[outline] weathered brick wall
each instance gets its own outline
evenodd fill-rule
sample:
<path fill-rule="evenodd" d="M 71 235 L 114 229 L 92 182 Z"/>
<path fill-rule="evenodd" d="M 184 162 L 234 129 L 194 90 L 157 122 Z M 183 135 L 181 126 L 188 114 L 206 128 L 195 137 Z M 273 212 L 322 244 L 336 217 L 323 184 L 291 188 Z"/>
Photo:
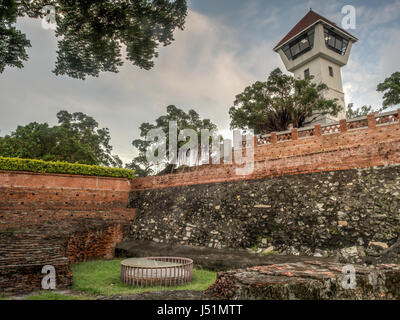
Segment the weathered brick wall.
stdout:
<path fill-rule="evenodd" d="M 24 293 L 41 288 L 41 281 L 45 275 L 41 273 L 43 266 L 48 265 L 54 266 L 56 271 L 56 287 L 61 288 L 70 286 L 72 282 L 72 276 L 70 262 L 65 255 L 65 249 L 58 237 L 56 241 L 49 241 L 44 234 L 49 234 L 42 229 L 40 230 L 35 229 L 33 230 L 0 232 L 0 294 L 9 294 Z"/>
<path fill-rule="evenodd" d="M 338 170 L 394 164 L 399 163 L 400 155 L 400 122 L 395 123 L 357 129 L 336 133 L 310 137 L 266 145 L 260 145 L 255 148 L 255 160 L 253 173 L 246 176 L 240 176 L 235 173 L 236 165 L 206 165 L 185 169 L 188 171 L 169 175 L 140 178 L 132 180 L 132 190 L 146 190 L 178 186 L 262 178 L 305 173 Z"/>
<path fill-rule="evenodd" d="M 66 251 L 65 255 L 73 263 L 99 258 L 110 259 L 114 257 L 114 247 L 125 238 L 126 238 L 129 232 L 129 223 L 123 223 L 97 222 L 97 226 L 92 224 L 82 230 L 82 227 L 72 234 L 67 237 Z"/>
<path fill-rule="evenodd" d="M 27 292 L 40 288 L 40 282 L 44 275 L 40 273 L 42 267 L 48 264 L 56 266 L 58 288 L 68 286 L 72 283 L 72 276 L 69 263 L 84 261 L 97 258 L 112 258 L 114 251 L 115 245 L 128 235 L 130 222 L 134 219 L 135 210 L 127 207 L 130 189 L 130 180 L 125 179 L 17 172 L 0 171 L 0 292 L 6 294 Z"/>
<path fill-rule="evenodd" d="M 0 293 L 5 295 L 22 294 L 37 290 L 41 288 L 41 282 L 44 276 L 41 272 L 44 265 L 42 264 L 29 264 L 25 265 L 11 265 L 4 268 L 0 267 Z M 72 282 L 72 274 L 70 264 L 67 258 L 65 258 L 61 261 L 51 261 L 48 263 L 55 267 L 56 275 L 56 288 L 67 288 L 71 286 Z"/>
<path fill-rule="evenodd" d="M 130 188 L 130 180 L 126 179 L 33 173 L 0 171 L 0 231 L 9 231 L 18 232 L 28 230 L 34 233 L 40 229 L 43 236 L 54 242 L 62 242 L 67 249 L 65 254 L 73 262 L 82 261 L 93 258 L 108 257 L 112 256 L 114 246 L 126 236 L 129 223 L 134 217 L 134 209 L 127 208 Z"/>
<path fill-rule="evenodd" d="M 40 224 L 61 219 L 80 218 L 96 218 L 105 219 L 128 220 L 133 218 L 133 211 L 126 208 L 130 189 L 130 180 L 126 179 L 64 175 L 41 174 L 24 172 L 16 172 L 0 171 L 0 230 L 31 224 Z"/>

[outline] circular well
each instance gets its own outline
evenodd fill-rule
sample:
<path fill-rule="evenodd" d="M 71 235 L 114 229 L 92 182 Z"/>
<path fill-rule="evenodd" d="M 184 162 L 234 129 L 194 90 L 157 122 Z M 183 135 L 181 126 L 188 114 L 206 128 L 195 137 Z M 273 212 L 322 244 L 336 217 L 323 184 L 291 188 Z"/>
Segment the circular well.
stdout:
<path fill-rule="evenodd" d="M 132 258 L 126 259 L 121 262 L 121 281 L 124 283 L 137 286 L 147 286 L 162 285 L 164 286 L 184 284 L 190 282 L 193 278 L 193 260 L 187 258 L 177 257 L 146 257 L 142 258 Z"/>

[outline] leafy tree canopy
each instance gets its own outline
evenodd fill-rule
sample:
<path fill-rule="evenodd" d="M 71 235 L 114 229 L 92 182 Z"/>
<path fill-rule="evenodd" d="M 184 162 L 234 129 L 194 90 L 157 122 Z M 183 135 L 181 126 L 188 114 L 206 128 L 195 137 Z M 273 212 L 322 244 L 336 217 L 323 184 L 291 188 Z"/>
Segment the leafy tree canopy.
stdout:
<path fill-rule="evenodd" d="M 233 105 L 229 111 L 231 119 L 231 129 L 236 128 L 245 129 L 253 129 L 255 133 L 260 134 L 287 130 L 290 123 L 296 128 L 304 126 L 310 123 L 319 116 L 328 114 L 337 115 L 342 108 L 335 100 L 331 100 L 323 98 L 323 93 L 328 87 L 324 84 L 315 84 L 309 79 L 302 80 L 296 79 L 292 76 L 283 74 L 281 70 L 278 68 L 271 72 L 266 82 L 258 81 L 248 87 L 241 93 L 237 95 Z"/>
<path fill-rule="evenodd" d="M 217 130 L 217 126 L 212 123 L 210 119 L 201 119 L 198 113 L 192 109 L 186 112 L 173 105 L 169 105 L 167 108 L 167 114 L 160 117 L 155 120 L 155 123 L 146 122 L 141 124 L 140 128 L 140 139 L 133 140 L 132 145 L 138 150 L 139 154 L 130 164 L 126 165 L 127 168 L 135 170 L 135 176 L 145 176 L 157 173 L 160 169 L 156 164 L 148 162 L 146 158 L 146 151 L 154 146 L 157 142 L 146 141 L 146 137 L 149 131 L 149 130 L 159 128 L 164 132 L 166 141 L 159 141 L 166 144 L 167 157 L 169 157 L 169 121 L 176 121 L 177 125 L 177 132 L 178 136 L 182 129 L 193 129 L 197 134 L 200 142 L 201 136 L 201 129 L 208 129 L 211 133 Z M 178 149 L 186 143 L 188 139 L 185 141 L 178 141 Z M 165 168 L 169 168 L 167 159 L 166 158 L 163 164 Z M 211 136 L 210 138 L 210 144 L 211 142 Z"/>
<path fill-rule="evenodd" d="M 400 104 L 400 72 L 395 72 L 389 77 L 385 79 L 383 83 L 378 84 L 377 89 L 378 92 L 382 92 L 384 93 L 383 98 L 383 107 L 388 107 Z"/>
<path fill-rule="evenodd" d="M 0 4 L 0 72 L 4 71 L 5 66 L 23 68 L 23 62 L 28 58 L 25 48 L 30 46 L 30 41 L 18 30 L 12 26 L 16 21 L 18 16 L 28 16 L 32 18 L 43 18 L 49 14 L 43 10 L 49 5 L 55 6 L 56 36 L 60 38 L 58 42 L 58 56 L 53 72 L 57 75 L 67 75 L 74 78 L 84 79 L 88 76 L 98 76 L 101 71 L 118 72 L 118 67 L 123 64 L 122 53 L 122 47 L 126 48 L 126 59 L 139 67 L 147 70 L 152 68 L 154 64 L 153 59 L 158 56 L 157 47 L 161 44 L 165 46 L 170 44 L 174 40 L 173 33 L 176 28 L 183 29 L 187 10 L 186 0 L 115 0 L 100 1 L 94 0 L 80 1 L 60 0 L 56 1 L 40 0 L 2 0 Z"/>
<path fill-rule="evenodd" d="M 23 61 L 27 61 L 28 57 L 25 48 L 31 46 L 29 40 L 27 40 L 25 35 L 23 34 L 12 25 L 16 22 L 18 14 L 18 7 L 16 2 L 4 0 L 5 1 L 0 1 L 0 73 L 2 73 L 7 65 L 19 68 L 23 68 Z"/>
<path fill-rule="evenodd" d="M 378 108 L 374 108 L 371 106 L 363 106 L 359 108 L 355 108 L 353 103 L 350 103 L 346 111 L 346 118 L 350 119 L 358 117 L 365 116 L 372 112 L 380 113 L 384 111 L 392 106 L 400 104 L 400 72 L 395 72 L 388 78 L 386 78 L 384 82 L 378 84 L 377 89 L 378 92 L 384 92 L 383 101 L 382 107 Z"/>
<path fill-rule="evenodd" d="M 110 144 L 110 136 L 108 128 L 98 128 L 98 123 L 91 117 L 80 112 L 72 113 L 65 111 L 61 111 L 57 113 L 58 125 L 51 127 L 46 123 L 41 123 L 33 122 L 23 126 L 18 126 L 16 130 L 9 135 L 0 138 L 0 155 L 7 157 L 16 157 L 23 158 L 40 159 L 48 161 L 65 161 L 73 163 L 77 162 L 83 164 L 113 166 L 122 167 L 122 161 L 116 156 L 111 154 L 112 148 Z"/>
<path fill-rule="evenodd" d="M 373 107 L 371 106 L 367 106 L 365 105 L 359 108 L 355 108 L 353 103 L 349 103 L 346 112 L 346 117 L 347 119 L 351 119 L 363 116 L 366 116 L 372 112 L 373 112 Z"/>

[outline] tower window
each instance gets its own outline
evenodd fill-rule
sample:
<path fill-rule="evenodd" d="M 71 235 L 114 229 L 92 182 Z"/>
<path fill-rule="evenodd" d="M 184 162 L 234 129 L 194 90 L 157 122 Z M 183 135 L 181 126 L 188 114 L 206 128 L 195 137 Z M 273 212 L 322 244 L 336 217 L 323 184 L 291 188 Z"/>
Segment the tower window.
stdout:
<path fill-rule="evenodd" d="M 331 66 L 327 67 L 329 68 L 329 74 L 332 78 L 334 76 L 333 72 L 333 68 Z"/>
<path fill-rule="evenodd" d="M 313 48 L 314 40 L 314 30 L 311 30 L 306 33 L 300 36 L 299 37 L 288 44 L 285 45 L 282 49 L 285 54 L 289 60 L 293 60 L 305 53 Z"/>
<path fill-rule="evenodd" d="M 310 79 L 310 73 L 309 69 L 306 69 L 304 72 L 304 78 L 306 79 Z"/>
<path fill-rule="evenodd" d="M 349 40 L 345 39 L 339 35 L 330 30 L 326 28 L 324 28 L 324 36 L 326 45 L 329 49 L 334 51 L 342 55 L 344 55 L 346 52 L 348 46 Z"/>

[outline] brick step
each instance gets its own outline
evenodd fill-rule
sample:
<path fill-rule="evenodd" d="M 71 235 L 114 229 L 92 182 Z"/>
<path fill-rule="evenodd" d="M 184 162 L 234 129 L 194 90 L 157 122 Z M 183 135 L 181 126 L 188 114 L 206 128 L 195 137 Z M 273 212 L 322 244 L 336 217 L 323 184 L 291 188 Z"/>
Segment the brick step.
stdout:
<path fill-rule="evenodd" d="M 9 248 L 0 250 L 0 255 L 13 254 L 17 255 L 15 254 L 21 253 L 26 254 L 35 253 L 43 251 L 55 252 L 56 251 L 64 249 L 60 246 L 59 246 L 51 248 L 47 247 L 37 248 L 38 247 L 25 248 L 22 247 L 18 248 Z"/>
<path fill-rule="evenodd" d="M 6 242 L 7 241 L 2 241 L 0 245 L 10 245 L 18 243 L 18 244 L 27 245 L 35 245 L 44 242 L 42 237 L 42 239 L 23 240 L 17 239 L 10 239 Z"/>
<path fill-rule="evenodd" d="M 48 236 L 41 234 L 39 235 L 34 235 L 36 236 L 30 235 L 19 235 L 11 237 L 4 239 L 0 239 L 2 242 L 6 241 L 10 242 L 11 241 L 20 241 L 24 242 L 33 241 L 42 241 L 42 240 L 47 238 Z"/>
<path fill-rule="evenodd" d="M 0 260 L 0 266 L 4 267 L 13 265 L 32 264 L 43 264 L 43 265 L 58 261 L 64 257 L 60 256 L 58 257 L 50 257 L 52 258 L 46 257 L 39 257 L 35 259 L 10 259 Z"/>
<path fill-rule="evenodd" d="M 41 245 L 49 242 L 47 241 L 46 241 L 42 238 L 43 239 L 39 239 L 39 242 L 36 238 L 35 240 L 37 241 L 23 240 L 16 239 L 10 240 L 8 242 L 2 241 L 0 245 L 0 249 L 2 247 L 7 247 L 15 245 L 22 246 L 26 245 L 27 246 Z"/>
<path fill-rule="evenodd" d="M 25 240 L 30 239 L 42 238 L 44 236 L 40 233 L 33 233 L 28 231 L 20 232 L 15 231 L 12 235 L 7 234 L 5 235 L 0 234 L 0 239 L 4 238 L 5 239 L 20 238 Z"/>
<path fill-rule="evenodd" d="M 2 235 L 2 233 L 0 233 L 0 239 L 3 238 L 9 239 L 12 238 L 20 238 L 25 240 L 33 238 L 41 238 L 44 236 L 41 234 L 37 233 L 33 233 L 26 231 L 28 232 L 13 232 L 12 236 L 11 236 L 8 234 L 12 232 L 2 232 L 6 235 Z"/>
<path fill-rule="evenodd" d="M 46 239 L 41 239 L 38 241 L 30 241 L 16 240 L 8 243 L 2 242 L 0 246 L 0 248 L 2 247 L 6 248 L 13 247 L 19 247 L 24 246 L 28 247 L 37 246 L 44 246 L 49 245 L 50 242 L 51 244 L 52 246 L 54 241 L 54 245 L 60 245 L 57 242 L 58 239 L 57 238 L 55 239 L 48 240 Z"/>
<path fill-rule="evenodd" d="M 50 258 L 57 257 L 63 257 L 63 254 L 60 252 L 50 252 L 52 254 L 49 254 L 49 252 L 43 253 L 44 252 L 36 252 L 35 255 L 15 255 L 8 257 L 4 257 L 4 256 L 0 258 L 1 261 L 7 260 L 20 259 L 33 259 L 46 257 L 47 258 L 52 257 Z"/>
<path fill-rule="evenodd" d="M 0 259 L 4 258 L 5 259 L 12 258 L 16 258 L 33 257 L 47 255 L 45 256 L 58 255 L 62 255 L 60 254 L 64 251 L 60 250 L 53 250 L 49 249 L 51 250 L 42 250 L 44 251 L 39 250 L 33 251 L 34 250 L 23 252 L 25 253 L 17 252 L 10 252 L 7 254 L 2 254 L 2 256 Z"/>
<path fill-rule="evenodd" d="M 57 259 L 64 258 L 60 255 L 56 256 L 50 256 L 52 257 L 46 256 L 38 256 L 34 259 L 26 257 L 24 258 L 1 258 L 0 261 L 0 265 L 17 264 L 24 262 L 24 263 L 28 262 L 30 263 L 36 261 L 36 262 L 49 261 L 54 261 L 52 260 L 59 258 Z"/>
<path fill-rule="evenodd" d="M 48 244 L 50 243 L 40 243 L 42 244 L 32 245 L 27 246 L 25 245 L 15 245 L 2 248 L 0 248 L 0 252 L 16 251 L 31 250 L 33 250 L 32 249 L 36 251 L 42 249 L 47 250 L 51 249 L 55 249 L 62 248 L 62 246 L 57 244 L 51 245 Z"/>
<path fill-rule="evenodd" d="M 46 242 L 30 243 L 21 243 L 13 242 L 11 243 L 2 243 L 0 247 L 0 251 L 3 249 L 12 248 L 16 248 L 31 247 L 42 246 L 46 245 Z"/>
<path fill-rule="evenodd" d="M 26 252 L 16 252 L 16 251 L 7 253 L 9 254 L 8 257 L 22 257 L 20 258 L 27 257 L 32 257 L 47 255 L 47 256 L 54 255 L 62 255 L 63 251 L 61 248 L 59 249 L 46 248 L 45 250 L 26 250 Z M 1 258 L 6 258 L 7 256 L 2 254 Z"/>
<path fill-rule="evenodd" d="M 15 266 L 28 265 L 38 265 L 42 266 L 47 265 L 56 265 L 61 263 L 62 264 L 68 264 L 68 259 L 63 257 L 58 257 L 60 258 L 44 259 L 46 258 L 34 260 L 19 260 L 13 261 L 9 260 L 5 263 L 3 264 L 1 260 L 0 263 L 0 269 L 5 269 L 10 268 Z"/>

